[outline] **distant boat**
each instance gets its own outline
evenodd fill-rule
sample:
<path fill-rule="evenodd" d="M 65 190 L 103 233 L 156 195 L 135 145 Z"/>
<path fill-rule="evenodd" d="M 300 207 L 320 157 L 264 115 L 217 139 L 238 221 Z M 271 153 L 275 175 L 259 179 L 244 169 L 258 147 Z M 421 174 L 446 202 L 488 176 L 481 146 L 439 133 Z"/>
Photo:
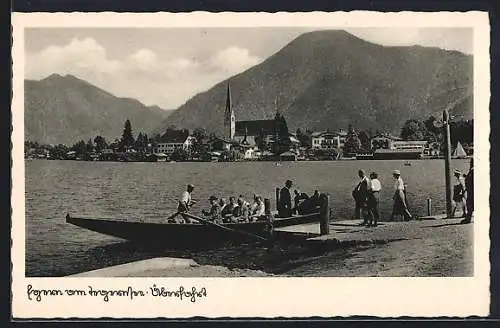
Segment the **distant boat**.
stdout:
<path fill-rule="evenodd" d="M 452 155 L 453 158 L 459 158 L 457 159 L 467 158 L 467 155 L 465 151 L 460 142 L 457 142 L 457 146 L 454 151 Z"/>

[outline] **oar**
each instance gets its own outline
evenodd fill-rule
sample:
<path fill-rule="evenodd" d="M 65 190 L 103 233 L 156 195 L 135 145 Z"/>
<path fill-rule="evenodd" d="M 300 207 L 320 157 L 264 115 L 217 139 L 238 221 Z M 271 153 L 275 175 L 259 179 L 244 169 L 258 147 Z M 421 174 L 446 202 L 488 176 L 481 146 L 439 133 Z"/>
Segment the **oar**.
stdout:
<path fill-rule="evenodd" d="M 212 225 L 224 230 L 228 231 L 242 234 L 261 240 L 267 241 L 269 240 L 265 238 L 242 230 L 233 229 L 216 223 L 199 217 L 194 215 L 187 212 L 183 212 L 178 214 L 185 215 L 191 218 L 207 224 Z"/>
<path fill-rule="evenodd" d="M 181 213 L 179 212 L 177 212 L 172 215 L 166 218 L 166 222 L 167 221 L 174 218 L 175 217 Z"/>

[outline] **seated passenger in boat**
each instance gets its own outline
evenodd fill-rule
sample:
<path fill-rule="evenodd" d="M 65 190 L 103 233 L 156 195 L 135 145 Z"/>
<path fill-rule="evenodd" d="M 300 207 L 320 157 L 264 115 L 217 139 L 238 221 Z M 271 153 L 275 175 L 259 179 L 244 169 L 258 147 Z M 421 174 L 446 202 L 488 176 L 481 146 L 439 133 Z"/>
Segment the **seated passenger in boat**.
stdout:
<path fill-rule="evenodd" d="M 210 205 L 211 205 L 210 210 L 202 210 L 203 215 L 207 217 L 209 218 L 207 219 L 214 221 L 214 222 L 221 221 L 221 212 L 219 204 L 218 199 L 217 197 L 212 195 L 209 199 Z"/>
<path fill-rule="evenodd" d="M 235 219 L 231 221 L 242 222 L 246 222 L 248 221 L 249 213 L 249 204 L 240 196 L 237 201 L 237 206 L 234 208 L 233 213 L 233 219 Z"/>
<path fill-rule="evenodd" d="M 300 203 L 297 209 L 298 214 L 302 215 L 309 214 L 317 212 L 317 208 L 319 205 L 319 191 L 315 189 L 314 195 L 309 198 L 305 200 Z"/>
<path fill-rule="evenodd" d="M 231 196 L 229 199 L 229 206 L 228 211 L 234 216 L 235 211 L 238 206 L 238 204 L 234 196 Z"/>
<path fill-rule="evenodd" d="M 229 199 L 229 203 L 224 206 L 221 210 L 221 214 L 224 222 L 226 223 L 237 222 L 237 220 L 235 219 L 238 215 L 237 211 L 238 205 L 236 202 L 235 197 L 231 196 Z"/>
<path fill-rule="evenodd" d="M 263 200 L 261 196 L 255 195 L 254 198 L 254 206 L 252 207 L 251 216 L 252 221 L 256 221 L 259 218 L 265 215 L 265 208 Z"/>
<path fill-rule="evenodd" d="M 219 200 L 219 204 L 221 215 L 224 216 L 224 214 L 227 210 L 227 204 L 225 199 L 221 197 Z"/>
<path fill-rule="evenodd" d="M 294 206 L 293 213 L 298 213 L 298 206 L 310 197 L 305 193 L 301 193 L 299 190 L 295 189 L 294 192 Z"/>

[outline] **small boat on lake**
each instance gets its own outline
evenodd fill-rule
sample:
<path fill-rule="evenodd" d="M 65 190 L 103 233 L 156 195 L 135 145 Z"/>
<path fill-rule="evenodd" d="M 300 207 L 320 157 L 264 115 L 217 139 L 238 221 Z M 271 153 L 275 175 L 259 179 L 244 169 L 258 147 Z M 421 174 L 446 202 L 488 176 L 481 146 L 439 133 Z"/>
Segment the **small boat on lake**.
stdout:
<path fill-rule="evenodd" d="M 114 219 L 73 217 L 67 214 L 66 218 L 66 222 L 85 229 L 107 235 L 120 238 L 131 241 L 166 245 L 186 248 L 189 247 L 200 247 L 227 242 L 236 243 L 242 243 L 256 241 L 251 235 L 263 237 L 262 239 L 266 238 L 268 228 L 268 224 L 266 220 L 259 220 L 254 222 L 242 223 L 230 223 L 220 224 L 220 226 L 202 223 L 180 223 L 144 222 L 130 221 Z M 309 223 L 319 222 L 319 213 L 312 214 L 294 216 L 287 218 L 275 218 L 273 222 L 273 227 L 283 227 Z"/>

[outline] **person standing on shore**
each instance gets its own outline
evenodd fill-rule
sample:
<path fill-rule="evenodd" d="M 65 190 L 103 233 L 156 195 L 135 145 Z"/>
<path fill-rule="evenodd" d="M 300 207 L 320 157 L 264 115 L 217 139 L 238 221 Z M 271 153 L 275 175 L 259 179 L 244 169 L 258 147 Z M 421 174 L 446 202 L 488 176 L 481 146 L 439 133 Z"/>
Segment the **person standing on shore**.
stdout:
<path fill-rule="evenodd" d="M 401 178 L 401 174 L 399 170 L 394 170 L 393 172 L 394 184 L 394 188 L 395 192 L 393 198 L 394 201 L 393 206 L 392 219 L 396 215 L 402 215 L 404 221 L 408 221 L 412 219 L 412 216 L 409 211 L 407 207 L 405 191 L 405 187 L 403 179 Z"/>
<path fill-rule="evenodd" d="M 369 182 L 367 178 L 364 170 L 360 169 L 358 172 L 358 176 L 360 180 L 357 185 L 352 192 L 352 195 L 355 201 L 355 215 L 356 219 L 361 220 L 361 217 L 363 217 L 363 221 L 359 225 L 368 225 L 367 205 L 369 189 Z"/>
<path fill-rule="evenodd" d="M 453 197 L 454 207 L 452 211 L 452 215 L 450 216 L 454 217 L 457 209 L 460 205 L 462 212 L 462 218 L 466 218 L 466 207 L 465 196 L 466 192 L 465 181 L 464 177 L 461 172 L 457 169 L 455 169 L 454 174 L 456 178 L 456 183 L 453 188 Z"/>
<path fill-rule="evenodd" d="M 292 199 L 290 190 L 293 184 L 291 180 L 286 180 L 285 185 L 280 191 L 280 194 L 278 208 L 278 215 L 283 218 L 286 217 L 291 217 L 292 215 Z"/>
<path fill-rule="evenodd" d="M 461 223 L 466 224 L 471 222 L 474 208 L 474 189 L 473 166 L 473 158 L 471 158 L 470 161 L 470 167 L 469 171 L 466 176 L 465 180 L 466 196 L 466 202 L 467 212 L 466 216 L 461 222 Z"/>
<path fill-rule="evenodd" d="M 380 182 L 378 179 L 378 175 L 375 171 L 370 174 L 370 183 L 368 203 L 368 209 L 370 221 L 368 225 L 371 226 L 377 226 L 380 215 L 379 210 L 380 192 L 382 187 Z"/>

